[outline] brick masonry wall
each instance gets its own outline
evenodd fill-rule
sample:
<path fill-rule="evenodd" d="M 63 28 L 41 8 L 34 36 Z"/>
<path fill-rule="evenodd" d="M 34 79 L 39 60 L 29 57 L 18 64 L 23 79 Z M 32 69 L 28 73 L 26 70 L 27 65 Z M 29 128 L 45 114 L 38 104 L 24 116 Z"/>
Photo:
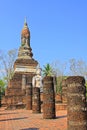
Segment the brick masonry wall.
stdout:
<path fill-rule="evenodd" d="M 54 119 L 56 115 L 55 112 L 55 97 L 54 90 L 53 77 L 48 76 L 44 78 L 43 81 L 43 118 L 48 119 Z"/>
<path fill-rule="evenodd" d="M 86 94 L 85 79 L 83 77 L 79 76 L 70 76 L 72 77 L 68 77 L 66 81 L 67 83 L 67 116 L 68 114 L 67 119 L 67 125 L 68 129 L 66 130 L 87 130 L 87 115 L 86 100 Z"/>
<path fill-rule="evenodd" d="M 27 85 L 26 90 L 26 109 L 28 110 L 32 110 L 32 86 L 31 85 Z"/>
<path fill-rule="evenodd" d="M 41 113 L 41 107 L 40 94 L 40 88 L 34 87 L 33 89 L 32 102 L 32 112 L 35 113 Z"/>
<path fill-rule="evenodd" d="M 3 100 L 7 102 L 5 102 L 7 105 L 7 107 L 13 105 L 14 103 L 14 105 L 19 103 L 21 102 L 25 104 L 26 104 L 26 100 L 25 96 L 26 98 L 25 91 L 22 91 L 22 75 L 25 75 L 26 77 L 26 84 L 32 83 L 32 77 L 36 74 L 33 72 L 15 72 L 12 78 L 8 84 L 8 87 L 6 88 L 5 95 L 5 100 Z M 38 62 L 33 59 L 29 60 L 31 59 L 17 59 L 14 64 L 14 70 L 17 66 L 21 66 L 22 65 L 26 67 L 26 66 L 30 66 L 33 67 L 31 66 L 36 67 L 38 63 Z"/>

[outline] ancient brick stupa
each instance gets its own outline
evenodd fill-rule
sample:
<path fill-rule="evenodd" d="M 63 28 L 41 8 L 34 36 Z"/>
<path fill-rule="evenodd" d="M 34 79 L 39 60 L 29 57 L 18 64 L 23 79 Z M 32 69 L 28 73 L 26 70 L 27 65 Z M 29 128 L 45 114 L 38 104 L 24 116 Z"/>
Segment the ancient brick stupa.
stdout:
<path fill-rule="evenodd" d="M 5 93 L 5 97 L 7 105 L 7 109 L 8 108 L 16 107 L 18 103 L 19 104 L 25 104 L 25 89 L 27 85 L 31 85 L 32 83 L 32 78 L 35 74 L 37 65 L 38 65 L 38 62 L 32 58 L 33 56 L 32 50 L 30 46 L 30 33 L 26 20 L 24 23 L 24 26 L 21 33 L 21 45 L 18 52 L 18 57 L 15 62 L 14 65 L 14 74 L 12 78 L 9 83 Z"/>

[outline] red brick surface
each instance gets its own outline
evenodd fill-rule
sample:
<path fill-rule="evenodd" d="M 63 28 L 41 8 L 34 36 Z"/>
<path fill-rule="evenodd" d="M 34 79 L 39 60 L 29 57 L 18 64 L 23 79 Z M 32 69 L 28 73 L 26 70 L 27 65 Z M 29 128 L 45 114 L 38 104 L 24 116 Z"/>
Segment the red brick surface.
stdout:
<path fill-rule="evenodd" d="M 42 113 L 40 114 L 35 114 L 31 112 L 33 111 L 21 109 L 22 110 L 5 110 L 4 108 L 0 108 L 0 130 L 67 130 L 67 114 L 66 110 L 58 111 L 56 113 L 56 119 L 43 119 L 43 115 Z"/>

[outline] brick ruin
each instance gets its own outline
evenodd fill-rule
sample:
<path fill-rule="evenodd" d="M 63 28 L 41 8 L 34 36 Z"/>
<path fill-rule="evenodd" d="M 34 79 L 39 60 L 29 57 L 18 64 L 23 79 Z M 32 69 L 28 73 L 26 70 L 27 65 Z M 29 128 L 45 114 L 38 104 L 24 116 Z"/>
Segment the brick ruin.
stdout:
<path fill-rule="evenodd" d="M 56 117 L 55 106 L 55 97 L 54 88 L 53 77 L 47 76 L 45 78 L 44 76 L 43 83 L 43 118 L 46 119 L 54 119 Z"/>
<path fill-rule="evenodd" d="M 38 64 L 38 63 L 34 58 L 33 60 L 33 55 L 32 50 L 30 44 L 30 33 L 26 20 L 24 23 L 24 26 L 21 32 L 21 46 L 19 47 L 18 56 L 14 64 L 14 74 L 12 78 L 9 82 L 5 92 L 5 98 L 2 98 L 6 100 L 3 100 L 7 107 L 7 109 L 19 108 L 18 107 L 20 106 L 24 108 L 26 104 L 26 86 L 31 85 L 32 87 L 32 77 L 36 75 L 36 68 Z M 66 93 L 66 84 L 64 80 L 63 84 L 63 88 L 64 90 L 63 97 L 65 98 L 62 98 L 63 105 L 56 103 L 56 110 L 62 109 L 66 109 L 67 104 Z M 41 102 L 43 102 L 43 93 L 40 93 Z M 55 95 L 55 99 L 57 103 L 58 100 L 59 102 L 58 95 Z M 56 84 L 54 84 L 54 89 L 56 89 Z M 56 83 L 55 80 L 54 83 Z"/>
<path fill-rule="evenodd" d="M 38 63 L 34 58 L 33 60 L 33 55 L 32 50 L 30 44 L 30 33 L 26 20 L 24 23 L 24 26 L 21 32 L 21 44 L 19 48 L 18 55 L 18 56 L 14 64 L 14 74 L 12 78 L 9 82 L 7 87 L 5 91 L 5 98 L 3 98 L 4 105 L 5 103 L 7 107 L 7 109 L 11 109 L 19 107 L 19 106 L 24 107 L 25 107 L 26 101 L 26 90 L 25 90 L 27 85 L 32 85 L 32 77 L 36 75 L 36 68 L 38 64 Z M 40 93 L 40 97 L 42 102 L 43 102 L 43 93 Z M 55 98 L 57 99 L 57 95 Z M 56 84 L 53 85 L 56 86 Z M 54 87 L 55 89 L 57 88 L 55 87 Z M 59 110 L 59 107 L 58 108 Z"/>
<path fill-rule="evenodd" d="M 33 56 L 32 50 L 30 46 L 30 33 L 26 20 L 24 23 L 24 26 L 21 33 L 21 45 L 18 52 L 18 56 L 14 64 L 14 74 L 12 78 L 9 82 L 5 92 L 5 101 L 8 109 L 15 108 L 21 106 L 21 107 L 25 107 L 26 101 L 26 90 L 25 90 L 27 85 L 31 84 L 32 82 L 32 78 L 35 74 L 37 65 L 38 65 L 38 62 L 32 58 Z"/>
<path fill-rule="evenodd" d="M 32 91 L 33 92 L 32 97 L 32 112 L 35 113 L 41 113 L 41 106 L 40 93 L 40 88 L 36 87 L 34 87 Z"/>
<path fill-rule="evenodd" d="M 86 98 L 86 92 L 85 81 L 84 77 L 78 76 L 72 76 L 68 77 L 66 81 L 67 85 L 67 130 L 87 130 L 87 113 Z"/>

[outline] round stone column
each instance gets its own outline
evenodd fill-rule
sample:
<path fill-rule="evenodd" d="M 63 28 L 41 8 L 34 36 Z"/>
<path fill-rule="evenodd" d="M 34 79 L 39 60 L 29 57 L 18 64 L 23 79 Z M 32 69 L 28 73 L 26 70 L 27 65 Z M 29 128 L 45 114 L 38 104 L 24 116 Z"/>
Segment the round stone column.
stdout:
<path fill-rule="evenodd" d="M 26 88 L 26 108 L 27 110 L 31 110 L 32 108 L 32 86 L 31 85 L 27 85 Z"/>
<path fill-rule="evenodd" d="M 43 81 L 43 118 L 46 119 L 54 119 L 55 117 L 55 97 L 54 90 L 53 77 L 48 76 L 44 78 Z"/>
<path fill-rule="evenodd" d="M 33 93 L 32 106 L 32 112 L 35 113 L 41 113 L 41 107 L 40 94 L 40 88 L 36 87 L 33 88 Z"/>
<path fill-rule="evenodd" d="M 86 100 L 86 94 L 85 79 L 83 77 L 79 76 L 70 76 L 72 77 L 68 77 L 66 81 L 67 85 L 67 116 L 68 114 L 67 119 L 67 125 L 68 129 L 66 130 L 87 130 L 87 115 Z"/>

